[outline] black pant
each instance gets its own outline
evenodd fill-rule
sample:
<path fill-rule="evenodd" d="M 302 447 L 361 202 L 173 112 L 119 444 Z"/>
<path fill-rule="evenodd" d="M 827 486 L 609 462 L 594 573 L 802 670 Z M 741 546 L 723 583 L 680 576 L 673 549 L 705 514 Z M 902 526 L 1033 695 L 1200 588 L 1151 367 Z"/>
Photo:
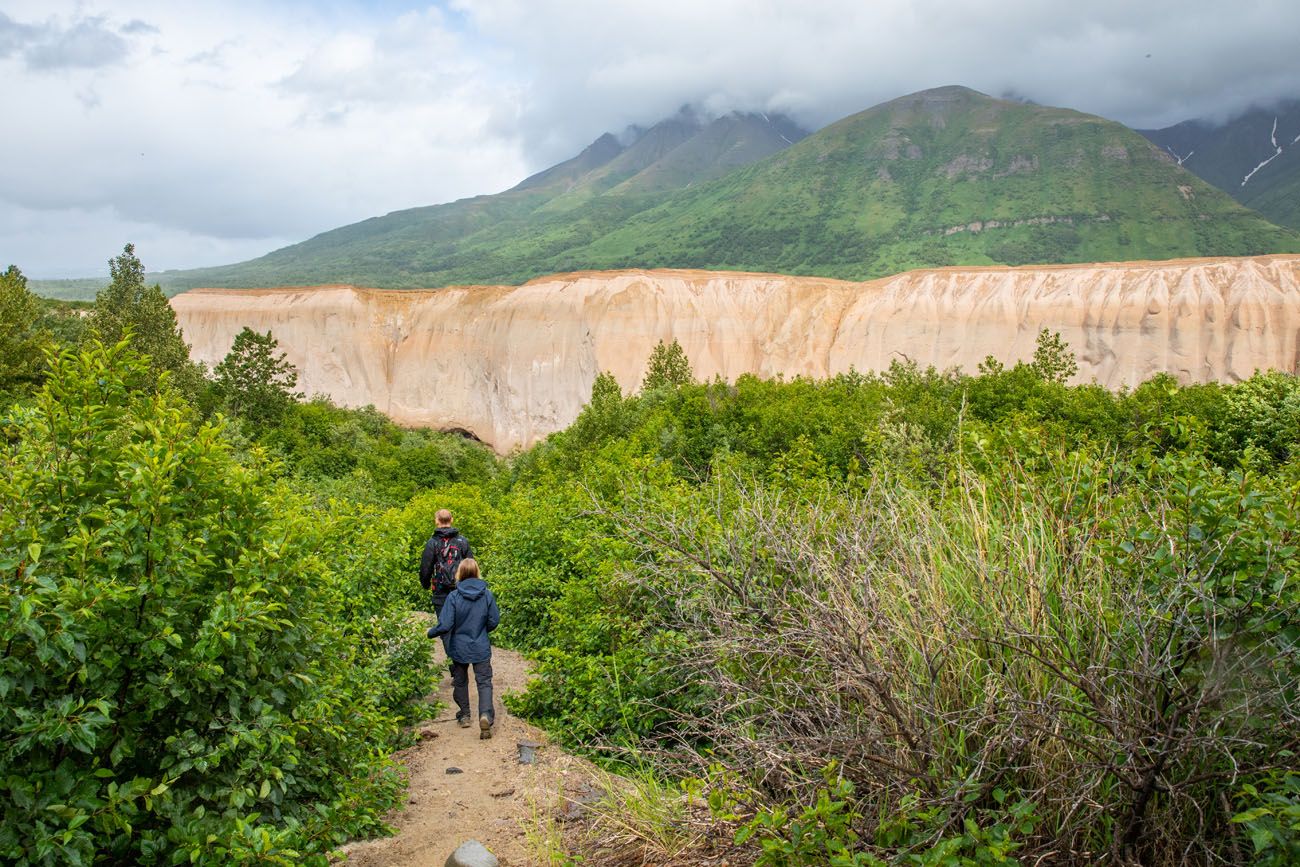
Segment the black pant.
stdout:
<path fill-rule="evenodd" d="M 486 716 L 490 722 L 494 722 L 492 672 L 491 660 L 473 663 L 478 700 L 478 712 L 480 716 Z M 458 708 L 457 718 L 466 718 L 470 717 L 469 704 L 468 677 L 470 663 L 460 663 L 453 661 L 451 667 L 453 682 L 453 698 Z"/>

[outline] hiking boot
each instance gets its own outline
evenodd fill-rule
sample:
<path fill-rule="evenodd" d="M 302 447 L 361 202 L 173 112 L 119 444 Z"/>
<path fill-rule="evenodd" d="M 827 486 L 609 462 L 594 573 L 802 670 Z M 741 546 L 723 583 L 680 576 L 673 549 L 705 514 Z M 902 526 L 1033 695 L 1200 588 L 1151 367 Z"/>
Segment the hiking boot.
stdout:
<path fill-rule="evenodd" d="M 492 736 L 492 728 L 493 722 L 488 716 L 484 715 L 479 717 L 480 739 L 490 739 Z"/>
<path fill-rule="evenodd" d="M 468 728 L 471 724 L 470 716 L 467 714 L 457 714 L 456 719 L 458 725 L 462 728 Z"/>

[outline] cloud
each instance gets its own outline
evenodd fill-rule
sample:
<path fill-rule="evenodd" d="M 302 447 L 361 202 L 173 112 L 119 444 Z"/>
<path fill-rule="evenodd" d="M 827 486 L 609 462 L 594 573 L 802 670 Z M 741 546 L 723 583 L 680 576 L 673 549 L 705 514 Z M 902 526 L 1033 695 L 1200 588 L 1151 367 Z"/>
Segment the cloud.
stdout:
<path fill-rule="evenodd" d="M 963 84 L 994 95 L 1011 90 L 1044 104 L 1069 106 L 1141 126 L 1164 125 L 1192 116 L 1223 115 L 1250 101 L 1267 101 L 1300 94 L 1300 65 L 1294 61 L 1294 34 L 1300 31 L 1300 5 L 1282 0 L 1247 0 L 1234 4 L 1107 0 L 1084 3 L 1038 0 L 809 0 L 797 4 L 767 0 L 661 0 L 612 4 L 596 0 L 539 3 L 532 0 L 458 0 L 458 7 L 478 32 L 489 35 L 520 66 L 526 86 L 519 122 L 521 133 L 538 148 L 541 165 L 562 157 L 603 130 L 656 119 L 686 100 L 713 107 L 787 111 L 814 128 L 900 95 L 944 84 Z"/>
<path fill-rule="evenodd" d="M 0 200 L 0 256 L 0 268 L 16 263 L 29 277 L 53 279 L 108 276 L 107 261 L 128 242 L 134 242 L 149 271 L 222 264 L 247 259 L 298 239 L 282 236 L 269 236 L 245 239 L 226 239 L 152 222 L 128 219 L 111 207 L 43 209 L 28 209 Z"/>
<path fill-rule="evenodd" d="M 490 127 L 490 118 L 509 113 L 517 90 L 453 34 L 455 23 L 436 10 L 408 13 L 385 20 L 340 20 L 325 13 L 247 5 L 178 7 L 160 2 L 139 4 L 139 17 L 155 23 L 158 34 L 143 34 L 142 48 L 111 67 L 66 69 L 58 76 L 29 69 L 20 53 L 0 60 L 0 72 L 18 85 L 0 90 L 0 108 L 22 133 L 0 138 L 0 206 L 50 231 L 60 243 L 45 243 L 35 231 L 0 237 L 0 254 L 34 276 L 67 272 L 66 262 L 100 262 L 132 240 L 149 267 L 183 267 L 178 251 L 226 250 L 244 259 L 331 228 L 396 209 L 420 206 L 509 187 L 526 172 L 515 131 Z M 120 222 L 122 235 L 103 248 L 104 226 Z M 146 235 L 167 247 L 154 253 L 141 239 Z"/>
<path fill-rule="evenodd" d="M 157 34 L 161 32 L 157 27 L 139 19 L 133 19 L 121 28 L 121 32 L 130 35 L 153 34 Z"/>
<path fill-rule="evenodd" d="M 95 69 L 119 64 L 125 60 L 130 50 L 130 43 L 120 33 L 131 36 L 158 32 L 156 28 L 136 18 L 124 26 L 119 34 L 103 16 L 76 16 L 66 24 L 55 17 L 39 24 L 22 23 L 0 12 L 0 59 L 20 54 L 29 70 L 46 72 L 67 69 Z"/>
<path fill-rule="evenodd" d="M 37 28 L 22 24 L 0 11 L 0 58 L 7 58 L 21 51 L 34 37 L 37 32 Z"/>

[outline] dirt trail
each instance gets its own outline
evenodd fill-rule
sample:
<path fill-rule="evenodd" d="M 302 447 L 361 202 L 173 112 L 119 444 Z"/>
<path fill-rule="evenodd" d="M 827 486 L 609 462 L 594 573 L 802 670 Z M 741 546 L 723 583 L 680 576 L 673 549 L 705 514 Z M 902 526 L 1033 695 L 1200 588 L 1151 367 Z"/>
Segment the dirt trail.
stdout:
<path fill-rule="evenodd" d="M 437 696 L 443 706 L 438 716 L 423 728 L 437 734 L 397 754 L 411 774 L 407 807 L 388 818 L 398 832 L 396 836 L 346 845 L 347 864 L 368 867 L 440 867 L 455 848 L 467 840 L 477 839 L 496 855 L 504 867 L 523 867 L 538 863 L 537 849 L 528 842 L 552 826 L 555 813 L 590 791 L 590 766 L 550 744 L 544 732 L 508 713 L 501 700 L 504 694 L 522 691 L 529 676 L 528 663 L 516 653 L 494 647 L 493 658 L 496 722 L 491 740 L 480 740 L 478 723 L 464 730 L 456 725 L 450 675 L 444 673 Z M 533 765 L 519 762 L 521 740 L 539 743 Z M 470 707 L 476 707 L 476 693 L 470 676 Z M 446 672 L 440 648 L 435 653 Z M 455 767 L 462 773 L 448 774 L 446 769 Z"/>

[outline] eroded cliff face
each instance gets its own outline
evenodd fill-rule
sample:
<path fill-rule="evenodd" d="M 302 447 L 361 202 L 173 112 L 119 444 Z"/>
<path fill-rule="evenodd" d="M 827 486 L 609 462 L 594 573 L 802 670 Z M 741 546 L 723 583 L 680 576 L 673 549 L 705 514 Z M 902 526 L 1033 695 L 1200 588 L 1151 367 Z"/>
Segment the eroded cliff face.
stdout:
<path fill-rule="evenodd" d="M 1239 380 L 1258 368 L 1296 371 L 1300 358 L 1300 255 L 1045 267 L 925 270 L 864 283 L 729 272 L 661 271 L 586 272 L 543 278 L 518 287 L 459 287 L 428 291 L 384 291 L 343 286 L 250 290 L 193 290 L 171 299 L 194 358 L 214 365 L 224 357 L 242 327 L 272 332 L 300 374 L 300 389 L 351 407 L 371 404 L 399 422 L 467 430 L 500 450 L 525 447 L 570 424 L 586 401 L 598 371 L 611 371 L 627 392 L 638 387 L 648 355 L 658 341 L 679 340 L 699 377 L 733 380 L 742 374 L 824 377 L 848 370 L 882 370 L 899 357 L 942 368 L 958 366 L 971 371 L 989 354 L 1008 364 L 1031 357 L 1039 329 L 1060 331 L 1079 357 L 1079 381 L 1095 380 L 1109 387 L 1132 385 L 1164 370 L 1184 381 Z"/>

